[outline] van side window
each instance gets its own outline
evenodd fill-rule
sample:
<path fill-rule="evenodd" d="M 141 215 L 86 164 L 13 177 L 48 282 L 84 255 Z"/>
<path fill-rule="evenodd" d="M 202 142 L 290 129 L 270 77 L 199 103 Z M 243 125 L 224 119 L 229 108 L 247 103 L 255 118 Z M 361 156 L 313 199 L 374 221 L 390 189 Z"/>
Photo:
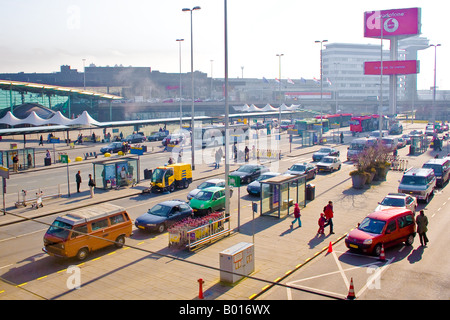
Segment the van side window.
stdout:
<path fill-rule="evenodd" d="M 113 225 L 124 222 L 125 220 L 122 214 L 117 215 L 112 217 L 110 217 L 110 224 Z"/>
<path fill-rule="evenodd" d="M 396 224 L 395 220 L 390 222 L 389 223 L 386 228 L 386 232 L 392 232 L 396 230 Z"/>
<path fill-rule="evenodd" d="M 91 228 L 92 226 L 92 231 L 95 231 L 104 228 L 108 227 L 108 221 L 105 217 L 105 219 L 100 220 L 92 223 Z"/>
<path fill-rule="evenodd" d="M 87 225 L 81 225 L 83 226 L 78 226 L 73 229 L 71 236 L 71 238 L 76 238 L 76 237 L 84 235 L 88 233 Z"/>

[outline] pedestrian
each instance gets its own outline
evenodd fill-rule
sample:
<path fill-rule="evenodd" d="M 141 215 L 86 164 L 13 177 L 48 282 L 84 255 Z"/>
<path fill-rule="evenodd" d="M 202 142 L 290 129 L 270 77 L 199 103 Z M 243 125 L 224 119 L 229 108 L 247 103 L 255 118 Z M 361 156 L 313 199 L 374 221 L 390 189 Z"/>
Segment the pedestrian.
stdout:
<path fill-rule="evenodd" d="M 301 216 L 300 209 L 298 204 L 297 202 L 294 206 L 294 219 L 291 224 L 291 229 L 292 229 L 295 222 L 298 221 L 299 228 L 300 227 L 302 226 L 300 218 Z"/>
<path fill-rule="evenodd" d="M 80 193 L 80 187 L 82 180 L 81 175 L 79 170 L 76 175 L 77 192 L 78 193 Z"/>
<path fill-rule="evenodd" d="M 245 146 L 244 154 L 245 162 L 248 162 L 249 160 L 249 150 L 248 146 Z"/>
<path fill-rule="evenodd" d="M 324 232 L 324 227 L 327 221 L 325 218 L 324 213 L 321 213 L 318 222 L 319 225 L 318 234 L 322 234 L 323 236 Z"/>
<path fill-rule="evenodd" d="M 332 201 L 329 201 L 327 206 L 324 207 L 324 214 L 327 221 L 327 223 L 323 226 L 325 227 L 329 226 L 330 228 L 330 233 L 328 234 L 334 234 L 333 229 L 333 220 L 332 220 L 334 216 L 333 208 L 333 204 Z"/>
<path fill-rule="evenodd" d="M 43 137 L 41 134 L 40 137 L 39 145 L 43 145 L 41 146 L 45 145 L 43 143 Z"/>
<path fill-rule="evenodd" d="M 18 172 L 19 160 L 18 155 L 16 152 L 15 155 L 14 154 L 12 161 L 13 159 L 13 168 L 14 172 L 18 173 L 16 172 Z"/>
<path fill-rule="evenodd" d="M 94 179 L 93 181 L 92 176 L 93 175 L 89 174 L 89 180 L 88 185 L 90 189 L 90 197 L 93 198 L 94 194 L 94 190 L 95 184 Z"/>
<path fill-rule="evenodd" d="M 428 218 L 424 215 L 424 210 L 420 210 L 420 214 L 416 217 L 417 231 L 419 235 L 420 242 L 422 246 L 426 246 L 429 241 L 426 235 L 428 222 Z"/>
<path fill-rule="evenodd" d="M 219 151 L 218 149 L 215 153 L 215 162 L 214 169 L 218 169 L 220 164 L 220 159 L 221 161 Z"/>
<path fill-rule="evenodd" d="M 340 139 L 342 145 L 344 142 L 344 136 L 342 132 L 340 134 Z"/>
<path fill-rule="evenodd" d="M 178 158 L 177 163 L 182 163 L 182 150 L 180 150 L 178 154 Z"/>

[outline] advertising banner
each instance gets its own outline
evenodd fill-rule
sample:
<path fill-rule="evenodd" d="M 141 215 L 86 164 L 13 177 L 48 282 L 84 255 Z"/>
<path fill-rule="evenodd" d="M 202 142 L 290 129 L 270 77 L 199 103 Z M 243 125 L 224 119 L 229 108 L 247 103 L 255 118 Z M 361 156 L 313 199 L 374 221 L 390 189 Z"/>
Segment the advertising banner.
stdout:
<path fill-rule="evenodd" d="M 369 11 L 364 13 L 364 37 L 375 38 L 381 38 L 381 26 L 383 26 L 383 38 L 388 38 L 396 36 L 404 38 L 420 34 L 421 32 L 421 8 L 406 8 L 404 9 L 396 9 L 377 11 Z"/>
<path fill-rule="evenodd" d="M 415 74 L 419 73 L 419 61 L 413 60 L 405 60 L 401 61 L 383 61 L 383 75 L 396 75 Z M 364 63 L 364 75 L 380 75 L 381 65 L 381 61 L 372 61 Z"/>

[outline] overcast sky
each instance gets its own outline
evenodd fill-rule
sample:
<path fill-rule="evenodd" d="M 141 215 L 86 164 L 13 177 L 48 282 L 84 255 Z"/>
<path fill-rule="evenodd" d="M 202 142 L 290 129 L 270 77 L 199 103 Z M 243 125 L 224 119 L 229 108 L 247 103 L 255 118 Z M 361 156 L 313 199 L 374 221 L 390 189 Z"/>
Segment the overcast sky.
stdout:
<path fill-rule="evenodd" d="M 182 45 L 182 72 L 190 72 L 190 14 L 180 9 L 200 6 L 201 10 L 193 11 L 194 33 L 194 68 L 216 78 L 224 78 L 224 0 L 71 0 L 20 0 L 12 1 L 0 0 L 2 14 L 0 20 L 0 73 L 33 72 L 57 72 L 61 65 L 69 65 L 74 69 L 83 70 L 82 59 L 86 59 L 86 65 L 93 63 L 98 66 L 116 65 L 146 67 L 169 73 L 179 71 L 178 38 L 184 38 Z M 450 1 L 380 0 L 375 1 L 345 0 L 340 1 L 332 0 L 308 1 L 295 0 L 228 0 L 229 64 L 229 74 L 230 78 L 241 77 L 242 67 L 244 78 L 262 78 L 273 79 L 278 77 L 278 58 L 276 54 L 282 53 L 282 79 L 320 78 L 320 46 L 313 41 L 326 39 L 330 42 L 379 44 L 380 40 L 364 38 L 363 27 L 365 11 L 418 7 L 422 7 L 422 36 L 442 45 L 437 52 L 437 86 L 441 89 L 450 89 L 449 71 L 450 35 L 448 27 Z M 418 89 L 428 89 L 433 86 L 434 58 L 434 48 L 429 48 L 419 53 L 421 71 L 418 78 Z M 385 48 L 389 49 L 389 41 L 384 41 Z"/>

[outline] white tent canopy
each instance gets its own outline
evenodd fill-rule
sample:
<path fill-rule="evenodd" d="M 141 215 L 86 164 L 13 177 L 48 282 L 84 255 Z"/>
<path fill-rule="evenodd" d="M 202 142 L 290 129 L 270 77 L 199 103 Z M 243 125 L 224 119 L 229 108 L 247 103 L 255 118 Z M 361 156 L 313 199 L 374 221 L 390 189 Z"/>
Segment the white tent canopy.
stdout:
<path fill-rule="evenodd" d="M 262 111 L 261 109 L 257 107 L 253 104 L 248 108 L 248 110 L 246 111 L 251 112 L 255 112 Z"/>
<path fill-rule="evenodd" d="M 276 111 L 279 109 L 275 108 L 269 104 L 265 104 L 267 105 L 260 110 L 263 111 Z"/>
<path fill-rule="evenodd" d="M 15 117 L 9 110 L 4 117 L 0 119 L 0 124 L 5 124 L 11 126 L 15 126 L 19 125 L 28 124 L 35 126 L 40 126 L 52 124 L 54 125 L 81 126 L 100 126 L 101 123 L 92 118 L 87 111 L 83 111 L 83 113 L 75 119 L 69 119 L 63 115 L 62 115 L 60 111 L 56 112 L 51 118 L 47 119 L 42 119 L 33 111 L 24 119 L 20 119 Z"/>

